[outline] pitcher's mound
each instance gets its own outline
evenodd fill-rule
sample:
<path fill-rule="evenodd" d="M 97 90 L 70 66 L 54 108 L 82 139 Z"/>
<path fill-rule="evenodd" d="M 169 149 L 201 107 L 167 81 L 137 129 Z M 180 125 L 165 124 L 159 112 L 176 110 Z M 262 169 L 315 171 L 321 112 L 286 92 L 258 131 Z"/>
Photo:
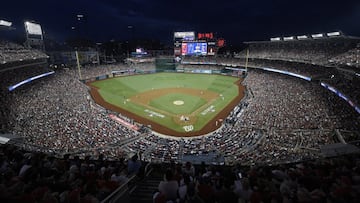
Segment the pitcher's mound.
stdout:
<path fill-rule="evenodd" d="M 172 103 L 175 105 L 183 105 L 184 103 L 185 102 L 181 100 L 177 100 Z"/>

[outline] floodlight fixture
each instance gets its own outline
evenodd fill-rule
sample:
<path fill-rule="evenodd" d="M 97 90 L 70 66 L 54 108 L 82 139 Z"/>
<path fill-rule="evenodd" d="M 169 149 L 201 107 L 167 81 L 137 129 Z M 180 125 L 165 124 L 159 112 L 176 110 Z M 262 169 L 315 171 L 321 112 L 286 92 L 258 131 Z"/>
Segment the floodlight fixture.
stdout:
<path fill-rule="evenodd" d="M 290 37 L 285 37 L 283 38 L 285 42 L 286 41 L 290 41 L 295 39 L 295 37 L 293 36 L 288 36 Z"/>
<path fill-rule="evenodd" d="M 300 40 L 304 40 L 310 38 L 306 35 L 301 35 L 296 37 L 298 38 L 296 39 Z"/>
<path fill-rule="evenodd" d="M 42 30 L 40 24 L 35 23 L 30 21 L 26 21 L 24 22 L 26 31 L 28 34 L 37 35 L 42 35 Z"/>
<path fill-rule="evenodd" d="M 11 22 L 4 20 L 0 20 L 0 26 L 12 27 L 10 26 L 12 26 L 12 22 Z"/>
<path fill-rule="evenodd" d="M 324 34 L 323 33 L 320 33 L 316 34 L 312 34 L 311 37 L 315 39 L 322 38 L 324 37 Z"/>
<path fill-rule="evenodd" d="M 84 15 L 82 14 L 77 14 L 76 16 L 78 21 L 82 20 L 84 17 Z"/>
<path fill-rule="evenodd" d="M 338 31 L 334 32 L 331 32 L 327 33 L 328 38 L 329 37 L 334 37 L 339 36 L 342 34 Z"/>
<path fill-rule="evenodd" d="M 270 38 L 270 41 L 281 41 L 281 37 L 272 37 L 274 38 Z"/>

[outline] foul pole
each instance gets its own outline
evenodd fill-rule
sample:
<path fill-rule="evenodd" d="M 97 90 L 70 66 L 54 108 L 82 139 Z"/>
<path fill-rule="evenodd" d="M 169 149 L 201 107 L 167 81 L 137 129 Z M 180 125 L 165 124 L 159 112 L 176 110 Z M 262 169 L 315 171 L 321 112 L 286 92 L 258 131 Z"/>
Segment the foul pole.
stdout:
<path fill-rule="evenodd" d="M 247 73 L 248 60 L 249 54 L 249 49 L 247 49 L 246 58 L 245 65 L 245 69 Z"/>
<path fill-rule="evenodd" d="M 80 81 L 82 79 L 80 67 L 80 63 L 79 58 L 78 51 L 75 51 L 77 63 L 78 70 Z"/>

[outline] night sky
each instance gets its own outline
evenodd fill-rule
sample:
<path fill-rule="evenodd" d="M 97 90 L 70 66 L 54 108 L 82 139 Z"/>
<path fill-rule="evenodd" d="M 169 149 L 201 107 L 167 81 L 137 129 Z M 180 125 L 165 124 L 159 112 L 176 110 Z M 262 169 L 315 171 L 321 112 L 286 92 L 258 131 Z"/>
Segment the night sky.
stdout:
<path fill-rule="evenodd" d="M 267 40 L 271 37 L 298 35 L 336 31 L 340 30 L 350 36 L 360 36 L 360 0 L 326 1 L 322 0 L 318 1 L 300 0 L 296 1 L 282 0 L 216 0 L 199 1 L 157 0 L 37 0 L 31 1 L 5 0 L 0 7 L 0 19 L 12 21 L 16 29 L 13 33 L 24 33 L 23 20 L 33 20 L 41 24 L 47 37 L 60 41 L 76 35 L 84 36 L 94 41 L 104 42 L 111 39 L 124 40 L 136 38 L 158 39 L 164 42 L 171 42 L 174 31 L 214 32 L 216 36 L 225 38 L 228 44 L 239 44 L 244 41 Z M 85 17 L 79 22 L 76 17 L 77 14 L 81 14 Z M 76 27 L 72 31 L 71 27 Z"/>

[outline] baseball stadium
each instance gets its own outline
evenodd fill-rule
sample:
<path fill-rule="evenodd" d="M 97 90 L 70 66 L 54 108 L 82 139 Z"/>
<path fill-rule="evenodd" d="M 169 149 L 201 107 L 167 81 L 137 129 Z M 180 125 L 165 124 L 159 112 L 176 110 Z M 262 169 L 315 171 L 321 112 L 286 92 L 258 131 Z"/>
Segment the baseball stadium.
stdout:
<path fill-rule="evenodd" d="M 226 46 L 225 39 L 211 32 L 205 33 L 190 31 L 173 32 L 171 49 L 157 50 L 146 49 L 146 45 L 136 45 L 117 58 L 103 53 L 101 45 L 95 43 L 93 49 L 76 49 L 49 51 L 45 49 L 41 23 L 26 20 L 25 24 L 26 42 L 22 44 L 6 39 L 0 39 L 0 66 L 1 84 L 0 101 L 1 183 L 3 190 L 0 195 L 0 201 L 8 202 L 85 202 L 92 198 L 93 202 L 162 202 L 161 198 L 174 202 L 284 202 L 353 202 L 359 201 L 360 77 L 360 38 L 346 35 L 340 31 L 275 37 L 264 41 L 246 41 L 242 49 L 236 52 L 221 52 Z M 176 187 L 175 198 L 163 191 L 164 184 L 174 180 Z M 11 32 L 11 25 L 1 21 L 3 27 L 0 32 Z"/>

